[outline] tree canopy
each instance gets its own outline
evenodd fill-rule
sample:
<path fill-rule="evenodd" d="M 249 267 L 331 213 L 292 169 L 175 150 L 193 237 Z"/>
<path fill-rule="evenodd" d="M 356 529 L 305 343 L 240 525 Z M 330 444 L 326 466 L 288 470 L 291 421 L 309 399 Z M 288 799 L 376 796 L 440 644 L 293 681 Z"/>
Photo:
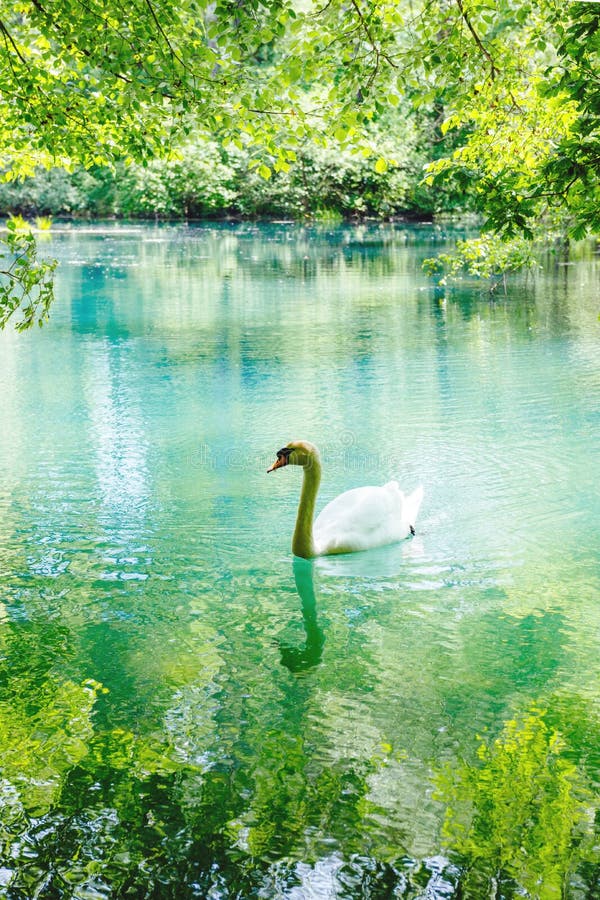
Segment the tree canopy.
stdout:
<path fill-rule="evenodd" d="M 251 163 L 265 180 L 294 166 L 299 147 L 332 139 L 369 159 L 378 173 L 403 162 L 378 144 L 381 134 L 370 127 L 383 116 L 420 116 L 431 132 L 436 150 L 424 176 L 432 182 L 450 177 L 471 190 L 488 227 L 503 236 L 532 235 L 542 216 L 559 223 L 576 237 L 599 231 L 600 113 L 600 4 L 575 0 L 566 6 L 554 0 L 506 0 L 492 5 L 486 0 L 368 0 L 250 0 L 242 3 L 231 0 L 135 0 L 126 6 L 116 0 L 0 0 L 0 157 L 4 180 L 25 177 L 40 166 L 89 165 L 144 160 L 174 152 L 187 134 L 209 134 L 251 152 Z M 14 282 L 16 272 L 3 265 L 5 275 Z"/>

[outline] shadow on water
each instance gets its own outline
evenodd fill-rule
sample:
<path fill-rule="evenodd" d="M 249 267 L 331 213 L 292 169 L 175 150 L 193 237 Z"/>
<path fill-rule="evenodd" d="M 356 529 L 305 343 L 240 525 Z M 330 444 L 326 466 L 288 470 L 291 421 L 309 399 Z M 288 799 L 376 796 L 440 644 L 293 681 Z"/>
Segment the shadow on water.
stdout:
<path fill-rule="evenodd" d="M 295 557 L 293 561 L 293 570 L 296 587 L 301 600 L 303 623 L 306 636 L 304 647 L 294 647 L 280 641 L 281 664 L 293 673 L 299 673 L 304 672 L 318 665 L 321 661 L 325 638 L 324 634 L 318 623 L 315 592 L 314 587 L 314 561 Z"/>

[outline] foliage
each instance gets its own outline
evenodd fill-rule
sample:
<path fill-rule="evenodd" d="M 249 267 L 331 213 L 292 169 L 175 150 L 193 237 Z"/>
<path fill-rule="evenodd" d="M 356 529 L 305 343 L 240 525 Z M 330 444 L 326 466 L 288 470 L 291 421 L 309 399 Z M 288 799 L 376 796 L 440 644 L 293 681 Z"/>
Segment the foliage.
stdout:
<path fill-rule="evenodd" d="M 127 217 L 196 218 L 221 212 L 231 206 L 235 196 L 231 167 L 222 159 L 217 146 L 213 143 L 185 146 L 173 160 L 151 162 L 146 168 L 135 164 L 126 171 L 115 185 L 114 211 Z"/>
<path fill-rule="evenodd" d="M 48 216 L 37 216 L 35 220 L 35 226 L 38 231 L 49 231 L 52 226 L 52 218 Z"/>
<path fill-rule="evenodd" d="M 249 171 L 243 159 L 238 160 L 237 169 L 240 186 L 237 203 L 238 210 L 245 215 L 285 214 L 296 217 L 335 214 L 341 217 L 388 216 L 410 211 L 415 207 L 414 192 L 420 177 L 420 167 L 416 152 L 406 143 L 401 144 L 400 139 L 396 146 L 406 153 L 406 168 L 394 167 L 378 172 L 368 160 L 355 155 L 335 144 L 327 148 L 311 147 L 299 152 L 297 162 L 290 171 L 277 173 L 265 183 L 255 172 Z"/>
<path fill-rule="evenodd" d="M 10 216 L 9 225 L 9 229 L 16 232 L 27 231 L 31 230 L 30 227 L 24 217 L 18 214 Z"/>
<path fill-rule="evenodd" d="M 12 797 L 12 806 L 33 815 L 45 814 L 58 799 L 65 774 L 88 753 L 87 745 L 93 734 L 91 717 L 96 698 L 104 689 L 90 678 L 79 684 L 70 679 L 57 677 L 52 671 L 38 671 L 38 679 L 34 681 L 25 662 L 17 658 L 17 648 L 28 651 L 35 657 L 38 652 L 36 632 L 22 634 L 5 623 L 0 648 L 2 652 L 0 700 L 0 744 L 1 750 L 0 789 L 5 797 Z"/>
<path fill-rule="evenodd" d="M 437 779 L 438 798 L 447 804 L 442 835 L 447 845 L 459 855 L 464 873 L 464 888 L 469 896 L 488 896 L 494 884 L 513 885 L 515 893 L 544 900 L 564 896 L 564 888 L 576 862 L 593 857 L 593 824 L 597 803 L 578 769 L 569 757 L 566 745 L 560 734 L 547 724 L 545 711 L 534 705 L 527 713 L 506 723 L 502 734 L 490 744 L 482 742 L 478 750 L 478 763 L 470 765 L 465 763 L 454 769 L 450 766 L 440 772 Z"/>
<path fill-rule="evenodd" d="M 410 118 L 429 153 L 428 178 L 433 188 L 446 181 L 458 200 L 465 195 L 486 217 L 486 227 L 504 237 L 533 236 L 534 224 L 559 208 L 575 238 L 599 229 L 600 134 L 598 130 L 600 9 L 589 3 L 558 4 L 557 0 L 505 0 L 492 6 L 485 0 L 446 0 L 437 4 L 384 0 L 295 4 L 289 0 L 257 0 L 233 6 L 229 0 L 136 0 L 126 8 L 115 1 L 0 2 L 1 80 L 0 165 L 6 179 L 32 175 L 38 166 L 95 167 L 172 157 L 169 163 L 125 176 L 135 209 L 167 216 L 227 208 L 234 198 L 225 159 L 212 158 L 216 172 L 202 171 L 210 156 L 187 149 L 179 161 L 173 155 L 191 134 L 215 137 L 221 148 L 235 146 L 259 178 L 273 186 L 260 203 L 254 198 L 256 183 L 248 177 L 249 205 L 263 210 L 269 202 L 295 210 L 309 206 L 301 178 L 318 180 L 328 165 L 315 152 L 334 142 L 341 150 L 334 179 L 327 173 L 333 196 L 323 198 L 316 210 L 386 211 L 386 203 L 379 204 L 379 178 L 388 179 L 392 208 L 405 187 L 405 161 L 386 140 L 386 122 Z M 346 161 L 346 149 L 365 160 L 364 170 Z M 82 196 L 74 189 L 69 202 L 75 210 Z M 300 175 L 286 179 L 301 160 Z"/>
<path fill-rule="evenodd" d="M 252 130 L 242 113 L 263 118 L 271 103 L 278 108 L 290 101 L 280 86 L 277 96 L 258 66 L 261 54 L 295 16 L 284 0 L 273 0 L 266 7 L 255 1 L 236 8 L 235 17 L 227 0 L 216 5 L 192 0 L 137 0 L 127 8 L 113 0 L 92 4 L 66 1 L 58 3 L 0 3 L 1 38 L 5 49 L 0 62 L 3 87 L 0 152 L 7 173 L 15 177 L 32 173 L 34 166 L 60 163 L 70 167 L 76 160 L 87 166 L 127 157 L 145 159 L 164 154 L 175 137 L 187 133 L 190 115 L 213 131 L 233 120 L 249 134 Z M 285 161 L 285 147 L 276 149 L 278 158 Z"/>
<path fill-rule="evenodd" d="M 7 230 L 4 242 L 8 252 L 0 255 L 0 329 L 14 316 L 20 314 L 14 327 L 21 332 L 35 323 L 42 325 L 47 318 L 54 295 L 53 273 L 56 267 L 56 261 L 38 260 L 36 240 L 31 230 L 24 228 L 20 222 L 10 219 L 7 224 Z"/>
<path fill-rule="evenodd" d="M 86 201 L 85 193 L 80 189 L 81 177 L 77 177 L 76 173 L 70 173 L 63 169 L 53 168 L 48 170 L 39 166 L 33 175 L 18 181 L 0 182 L 0 210 L 6 214 L 20 214 L 24 216 L 67 214 L 77 213 L 85 209 Z"/>
<path fill-rule="evenodd" d="M 535 251 L 535 247 L 531 242 L 519 237 L 504 241 L 493 235 L 487 234 L 479 238 L 457 241 L 455 253 L 441 255 L 423 260 L 423 268 L 429 275 L 438 276 L 439 284 L 444 285 L 464 274 L 472 277 L 489 279 L 526 268 L 530 269 L 539 265 Z"/>
<path fill-rule="evenodd" d="M 460 38 L 455 29 L 448 34 L 443 58 L 437 60 L 434 53 L 434 80 L 454 66 L 457 80 L 444 94 L 446 110 L 442 127 L 443 133 L 462 132 L 462 139 L 454 151 L 429 165 L 429 179 L 437 180 L 447 172 L 460 172 L 477 186 L 477 205 L 487 217 L 487 227 L 507 237 L 521 233 L 532 238 L 538 220 L 560 208 L 569 217 L 572 233 L 577 237 L 598 229 L 598 183 L 600 135 L 597 129 L 598 89 L 599 9 L 593 4 L 572 3 L 565 7 L 549 0 L 540 3 L 504 2 L 492 8 L 481 2 L 463 4 L 457 0 L 463 20 Z M 457 41 L 468 35 L 481 62 L 478 72 L 470 54 L 463 73 L 455 70 L 461 57 Z"/>
<path fill-rule="evenodd" d="M 600 93 L 598 86 L 600 71 L 600 10 L 597 5 L 582 3 L 575 4 L 570 16 L 565 19 L 556 10 L 555 25 L 560 41 L 558 48 L 560 64 L 553 72 L 549 85 L 541 91 L 543 97 L 566 98 L 569 105 L 578 111 L 571 127 L 564 134 L 543 167 L 541 184 L 538 188 L 536 196 L 555 206 L 565 208 L 571 216 L 571 236 L 581 239 L 587 232 L 600 233 L 600 218 L 598 200 L 600 181 L 600 129 L 598 125 L 600 110 Z"/>
<path fill-rule="evenodd" d="M 37 689 L 35 699 L 31 698 L 29 707 L 19 703 L 5 702 L 0 708 L 0 745 L 2 749 L 2 778 L 16 787 L 21 806 L 37 814 L 47 811 L 58 796 L 64 774 L 87 753 L 87 743 L 92 733 L 90 717 L 97 693 L 101 686 L 89 681 L 80 686 L 68 681 L 61 683 L 50 680 Z"/>
<path fill-rule="evenodd" d="M 250 168 L 251 154 L 230 143 L 227 147 L 210 140 L 188 141 L 168 159 L 157 159 L 145 166 L 134 164 L 73 171 L 37 169 L 35 175 L 19 183 L 0 184 L 0 212 L 23 214 L 71 214 L 97 216 L 117 215 L 132 218 L 195 218 L 227 214 L 245 216 L 280 215 L 301 218 L 331 212 L 344 217 L 387 216 L 408 212 L 430 214 L 434 209 L 447 208 L 451 200 L 446 191 L 423 189 L 420 183 L 427 154 L 419 144 L 422 138 L 412 121 L 390 121 L 385 140 L 388 151 L 402 159 L 402 164 L 377 172 L 371 161 L 333 142 L 329 148 L 310 146 L 298 151 L 296 164 L 287 171 L 274 171 L 269 179 L 262 178 L 256 167 Z"/>

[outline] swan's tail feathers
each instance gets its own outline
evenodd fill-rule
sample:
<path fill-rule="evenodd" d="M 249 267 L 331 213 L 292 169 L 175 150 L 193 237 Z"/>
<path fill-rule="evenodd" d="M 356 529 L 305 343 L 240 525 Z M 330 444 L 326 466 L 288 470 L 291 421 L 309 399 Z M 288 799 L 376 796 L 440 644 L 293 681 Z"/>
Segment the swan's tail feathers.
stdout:
<path fill-rule="evenodd" d="M 404 498 L 403 513 L 403 518 L 411 527 L 411 533 L 414 533 L 414 528 L 423 497 L 423 487 L 419 486 L 409 495 Z"/>

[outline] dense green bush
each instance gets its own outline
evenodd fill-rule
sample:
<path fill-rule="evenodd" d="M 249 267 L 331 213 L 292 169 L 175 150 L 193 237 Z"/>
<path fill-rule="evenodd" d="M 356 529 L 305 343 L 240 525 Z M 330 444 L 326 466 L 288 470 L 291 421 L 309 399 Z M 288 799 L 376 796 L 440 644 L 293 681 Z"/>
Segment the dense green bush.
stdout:
<path fill-rule="evenodd" d="M 254 171 L 248 169 L 245 160 L 240 160 L 237 166 L 237 182 L 239 186 L 237 208 L 243 215 L 258 216 L 271 215 L 310 216 L 337 213 L 345 217 L 386 216 L 414 209 L 411 199 L 411 182 L 415 183 L 418 177 L 416 171 L 410 172 L 402 166 L 391 167 L 384 173 L 376 173 L 372 161 L 337 148 L 312 148 L 299 154 L 297 164 L 287 173 L 279 172 L 266 182 Z"/>
<path fill-rule="evenodd" d="M 127 217 L 196 218 L 223 213 L 234 206 L 237 195 L 234 170 L 215 143 L 210 141 L 185 146 L 173 159 L 155 160 L 146 167 L 135 165 L 119 171 L 115 177 L 113 210 L 115 214 Z"/>
<path fill-rule="evenodd" d="M 54 169 L 48 170 L 40 169 L 36 175 L 21 182 L 0 183 L 0 211 L 5 214 L 20 214 L 26 216 L 36 215 L 77 214 L 87 211 L 88 202 L 87 193 L 78 186 L 76 177 L 62 169 Z"/>
<path fill-rule="evenodd" d="M 426 215 L 464 204 L 464 198 L 455 196 L 450 188 L 444 193 L 422 184 L 423 167 L 431 155 L 430 141 L 411 119 L 398 117 L 386 127 L 380 123 L 375 137 L 378 147 L 392 162 L 385 171 L 377 171 L 372 157 L 365 157 L 335 143 L 325 148 L 310 145 L 298 153 L 296 163 L 286 172 L 273 172 L 267 180 L 251 164 L 250 152 L 233 147 L 224 148 L 211 139 L 191 142 L 166 159 L 155 160 L 146 166 L 121 164 L 113 168 L 78 169 L 71 173 L 59 169 L 41 170 L 35 176 L 19 183 L 0 184 L 0 214 L 45 215 L 70 215 L 100 218 L 114 216 L 129 218 L 189 219 L 228 215 L 250 217 L 280 216 L 297 218 L 337 215 L 347 218 L 382 217 L 405 214 Z"/>

